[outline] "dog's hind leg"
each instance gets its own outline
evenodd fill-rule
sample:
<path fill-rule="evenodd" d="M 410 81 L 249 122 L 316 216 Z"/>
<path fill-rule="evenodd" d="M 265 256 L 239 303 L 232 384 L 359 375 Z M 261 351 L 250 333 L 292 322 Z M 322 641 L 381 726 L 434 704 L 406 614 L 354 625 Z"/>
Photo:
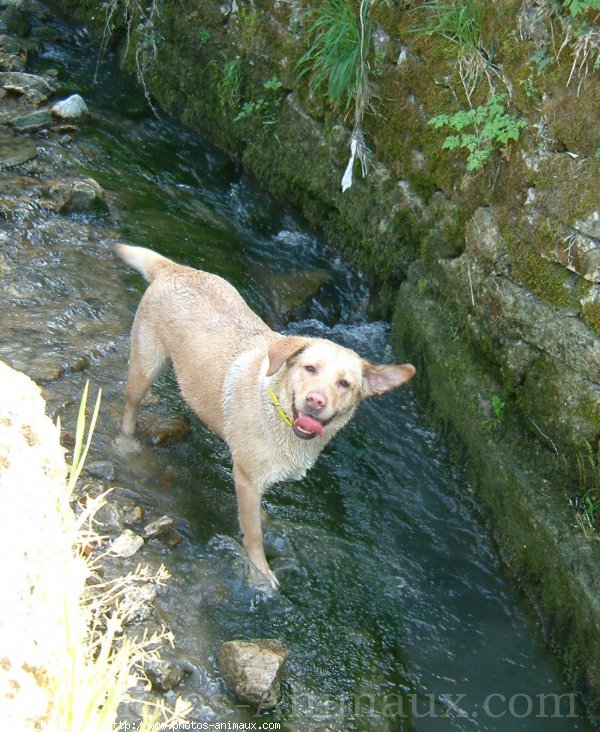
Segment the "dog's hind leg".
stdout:
<path fill-rule="evenodd" d="M 143 316 L 138 312 L 132 329 L 131 340 L 131 350 L 127 382 L 125 407 L 121 424 L 121 433 L 127 436 L 133 436 L 135 429 L 138 410 L 141 402 L 148 389 L 166 368 L 169 362 L 168 353 L 158 338 L 144 322 Z"/>

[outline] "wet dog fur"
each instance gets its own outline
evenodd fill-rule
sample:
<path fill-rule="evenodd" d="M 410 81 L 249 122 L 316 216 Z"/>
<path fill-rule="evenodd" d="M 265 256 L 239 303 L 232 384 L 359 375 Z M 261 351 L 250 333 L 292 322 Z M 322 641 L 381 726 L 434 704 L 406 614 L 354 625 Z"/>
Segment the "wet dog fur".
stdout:
<path fill-rule="evenodd" d="M 125 406 L 121 427 L 122 434 L 133 437 L 139 405 L 148 389 L 171 362 L 184 399 L 205 425 L 227 442 L 231 452 L 243 545 L 254 568 L 274 587 L 279 584 L 265 557 L 261 518 L 261 500 L 266 490 L 277 482 L 303 478 L 330 439 L 350 420 L 361 400 L 381 394 L 408 381 L 416 372 L 412 365 L 373 365 L 351 350 L 324 339 L 281 335 L 273 330 L 250 309 L 236 289 L 219 276 L 177 264 L 146 248 L 117 245 L 115 252 L 150 283 L 139 304 L 133 324 Z"/>

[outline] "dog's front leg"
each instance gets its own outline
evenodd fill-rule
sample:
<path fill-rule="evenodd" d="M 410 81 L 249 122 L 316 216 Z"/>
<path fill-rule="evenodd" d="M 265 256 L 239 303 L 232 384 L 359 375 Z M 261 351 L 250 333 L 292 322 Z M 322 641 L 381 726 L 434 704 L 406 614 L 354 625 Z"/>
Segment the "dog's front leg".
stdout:
<path fill-rule="evenodd" d="M 252 564 L 270 583 L 276 589 L 279 585 L 278 581 L 268 564 L 264 550 L 261 516 L 261 504 L 262 494 L 260 490 L 238 465 L 234 464 L 233 473 L 238 503 L 240 525 L 243 536 L 243 546 Z"/>

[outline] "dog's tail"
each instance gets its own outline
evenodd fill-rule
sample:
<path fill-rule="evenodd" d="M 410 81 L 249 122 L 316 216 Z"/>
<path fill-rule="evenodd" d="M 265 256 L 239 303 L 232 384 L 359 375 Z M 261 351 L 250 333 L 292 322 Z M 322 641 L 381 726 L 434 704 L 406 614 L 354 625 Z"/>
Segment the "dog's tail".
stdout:
<path fill-rule="evenodd" d="M 152 281 L 161 267 L 167 264 L 171 264 L 170 260 L 151 250 L 143 247 L 136 247 L 123 244 L 117 244 L 114 248 L 115 253 L 129 265 L 139 271 L 148 282 Z"/>

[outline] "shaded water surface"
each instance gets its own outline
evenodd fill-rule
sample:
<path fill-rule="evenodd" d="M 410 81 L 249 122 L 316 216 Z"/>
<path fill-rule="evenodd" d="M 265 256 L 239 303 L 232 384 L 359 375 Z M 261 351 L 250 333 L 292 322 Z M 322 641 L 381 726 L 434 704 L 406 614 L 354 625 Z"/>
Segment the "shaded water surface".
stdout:
<path fill-rule="evenodd" d="M 3 193 L 20 203 L 12 220 L 0 222 L 4 269 L 0 314 L 4 328 L 0 354 L 44 380 L 49 406 L 71 426 L 85 378 L 104 389 L 101 421 L 95 437 L 95 458 L 110 459 L 116 465 L 118 485 L 155 515 L 173 515 L 184 538 L 174 550 L 151 545 L 145 550 L 165 562 L 174 578 L 157 599 L 160 616 L 175 631 L 178 653 L 199 667 L 180 692 L 194 703 L 192 718 L 198 721 L 257 721 L 252 712 L 236 706 L 219 682 L 216 656 L 220 642 L 234 638 L 273 637 L 290 647 L 283 705 L 262 721 L 280 721 L 286 730 L 469 730 L 566 732 L 591 729 L 566 698 L 555 708 L 555 699 L 539 697 L 567 692 L 536 623 L 504 570 L 488 534 L 473 512 L 466 485 L 455 472 L 408 388 L 362 406 L 356 418 L 327 449 L 306 480 L 273 488 L 264 501 L 272 521 L 267 538 L 273 566 L 281 582 L 281 592 L 271 600 L 251 592 L 244 580 L 229 459 L 225 446 L 193 419 L 190 439 L 174 447 L 152 448 L 122 459 L 112 446 L 120 415 L 128 352 L 128 331 L 145 283 L 111 255 L 116 240 L 154 248 L 178 261 L 225 275 L 274 327 L 332 338 L 377 361 L 391 360 L 387 324 L 367 320 L 368 292 L 360 276 L 219 154 L 168 120 L 158 121 L 145 113 L 143 100 L 109 62 L 102 65 L 98 86 L 92 83 L 96 54 L 83 32 L 63 27 L 63 44 L 47 47 L 39 60 L 40 68 L 57 67 L 68 91 L 79 90 L 94 111 L 93 121 L 80 130 L 77 146 L 64 145 L 64 167 L 71 174 L 93 176 L 111 193 L 113 218 L 62 217 L 31 205 L 14 180 Z M 153 390 L 160 400 L 145 409 L 166 413 L 188 413 L 169 374 Z"/>

